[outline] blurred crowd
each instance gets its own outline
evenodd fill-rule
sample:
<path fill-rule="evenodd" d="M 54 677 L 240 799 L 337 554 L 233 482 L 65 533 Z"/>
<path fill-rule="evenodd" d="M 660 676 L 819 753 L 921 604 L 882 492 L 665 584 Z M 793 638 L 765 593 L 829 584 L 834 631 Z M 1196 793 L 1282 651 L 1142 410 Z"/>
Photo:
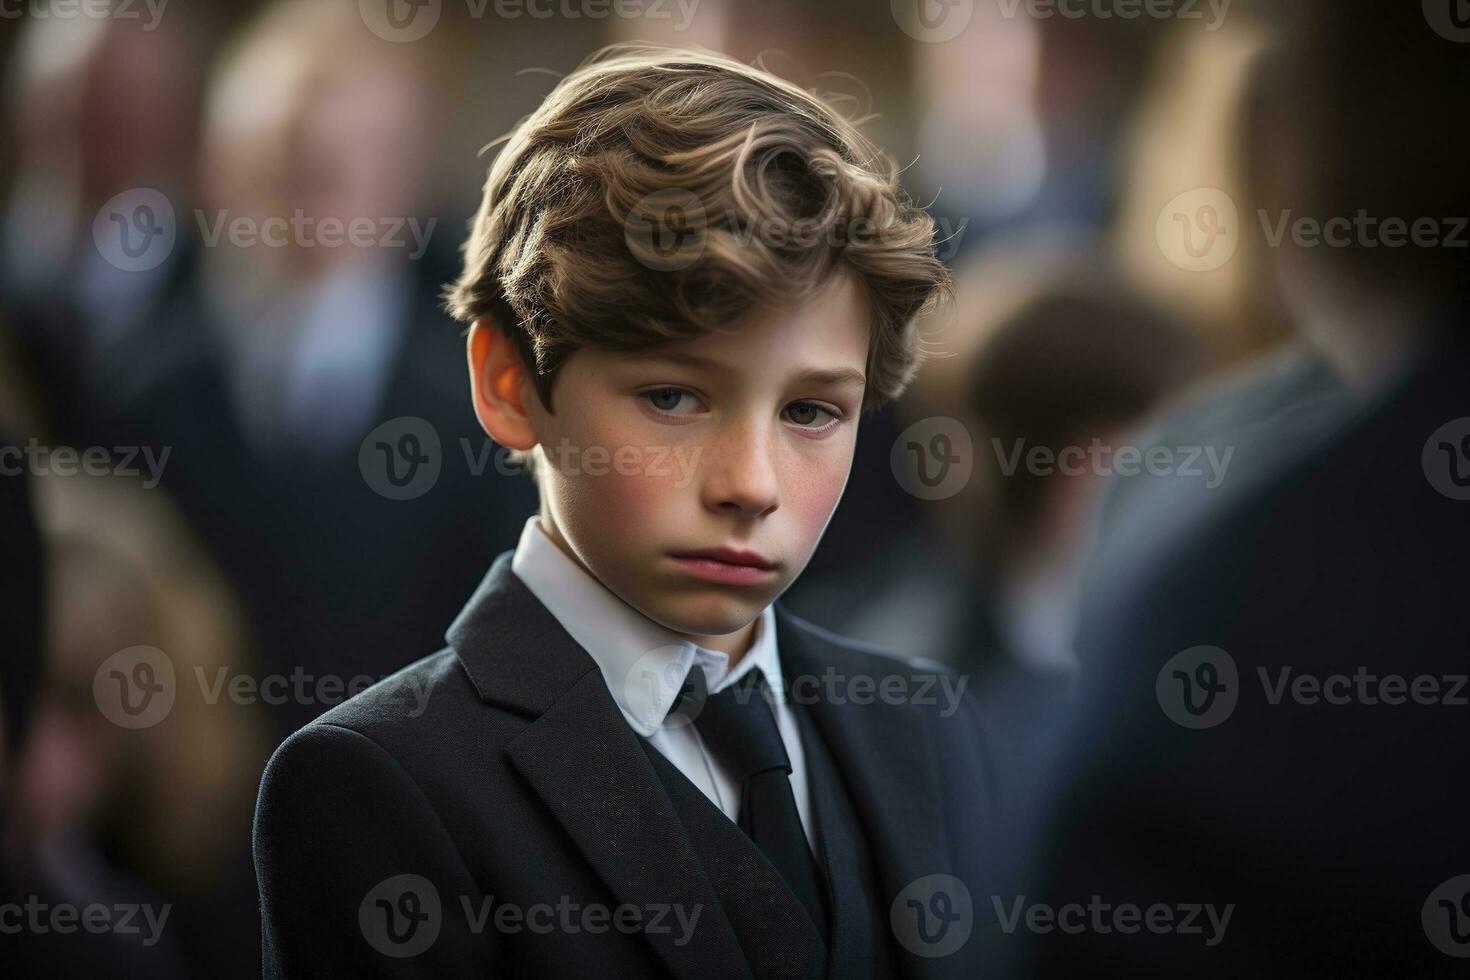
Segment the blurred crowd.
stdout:
<path fill-rule="evenodd" d="M 1049 16 L 1035 4 L 976 1 L 953 36 L 887 2 L 704 0 L 661 16 L 496 16 L 497 6 L 433 4 L 437 24 L 410 41 L 355 0 L 280 0 L 62 17 L 41 3 L 0 24 L 5 113 L 0 166 L 0 680 L 0 900 L 170 908 L 167 928 L 0 939 L 0 961 L 157 977 L 256 975 L 259 937 L 248 830 L 263 761 L 288 732 L 399 666 L 402 650 L 431 652 L 495 555 L 512 546 L 537 497 L 474 424 L 460 333 L 440 308 L 489 158 L 479 149 L 515 124 L 564 72 L 602 44 L 632 37 L 722 50 L 829 94 L 902 163 L 909 192 L 933 212 L 957 294 L 921 326 L 931 357 L 909 395 L 864 420 L 848 492 L 806 574 L 782 601 L 818 624 L 962 671 L 983 705 L 1005 818 L 980 828 L 995 859 L 995 894 L 1236 901 L 1267 908 L 1213 973 L 1235 976 L 1266 963 L 1332 973 L 1331 964 L 1403 963 L 1393 935 L 1356 927 L 1417 909 L 1435 883 L 1470 868 L 1457 828 L 1466 793 L 1434 749 L 1466 735 L 1450 714 L 1267 707 L 1243 694 L 1259 668 L 1451 674 L 1470 637 L 1463 593 L 1470 426 L 1430 435 L 1470 413 L 1464 318 L 1467 255 L 1446 236 L 1464 213 L 1470 45 L 1417 6 L 1348 13 L 1319 0 L 1277 5 L 1242 0 L 1201 18 Z M 1163 711 L 1155 679 L 1171 656 L 1203 645 L 1230 652 L 1242 686 L 1238 715 L 1207 744 Z M 1019 941 L 991 923 L 977 932 L 1001 975 L 1059 975 L 1103 955 L 1098 934 Z M 1363 213 L 1438 222 L 1439 244 L 1370 245 L 1358 222 L 1345 246 L 1304 246 L 1293 222 Z M 1315 903 L 1342 926 L 1299 947 L 1278 945 L 1299 909 Z M 1197 950 L 1176 940 L 1121 969 L 1174 976 Z M 383 446 L 433 468 L 428 487 L 376 463 Z M 140 721 L 130 682 L 168 698 L 162 717 Z M 993 920 L 989 895 L 974 895 L 976 919 Z M 1426 941 L 1421 973 L 1445 967 Z"/>

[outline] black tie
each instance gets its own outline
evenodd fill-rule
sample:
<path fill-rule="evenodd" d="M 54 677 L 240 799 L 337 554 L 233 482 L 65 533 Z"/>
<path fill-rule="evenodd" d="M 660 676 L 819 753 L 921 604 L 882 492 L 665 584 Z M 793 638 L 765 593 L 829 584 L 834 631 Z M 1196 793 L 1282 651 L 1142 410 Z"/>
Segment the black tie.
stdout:
<path fill-rule="evenodd" d="M 741 786 L 738 825 L 767 856 L 806 908 L 825 944 L 826 932 L 824 901 L 817 867 L 802 827 L 790 779 L 791 767 L 767 694 L 768 688 L 760 671 L 752 670 L 737 683 L 717 693 L 708 695 L 704 670 L 697 665 L 690 670 L 673 712 L 692 722 L 705 743 Z"/>

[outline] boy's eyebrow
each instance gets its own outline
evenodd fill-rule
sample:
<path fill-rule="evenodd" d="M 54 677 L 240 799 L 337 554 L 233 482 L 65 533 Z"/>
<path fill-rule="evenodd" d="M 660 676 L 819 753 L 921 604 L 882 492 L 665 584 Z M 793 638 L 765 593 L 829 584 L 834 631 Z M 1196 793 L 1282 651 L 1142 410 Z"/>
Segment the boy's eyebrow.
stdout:
<path fill-rule="evenodd" d="M 644 360 L 655 360 L 684 365 L 690 367 L 717 370 L 725 369 L 726 365 L 721 361 L 700 355 L 685 352 L 649 350 L 651 351 L 633 352 L 634 357 Z M 802 372 L 795 380 L 806 383 L 829 384 L 854 384 L 865 387 L 866 382 L 865 374 L 854 368 L 836 368 L 832 369 L 812 368 Z"/>
<path fill-rule="evenodd" d="M 798 377 L 798 381 L 822 384 L 854 384 L 865 388 L 866 380 L 862 372 L 852 368 L 832 369 L 814 369 L 802 372 Z"/>

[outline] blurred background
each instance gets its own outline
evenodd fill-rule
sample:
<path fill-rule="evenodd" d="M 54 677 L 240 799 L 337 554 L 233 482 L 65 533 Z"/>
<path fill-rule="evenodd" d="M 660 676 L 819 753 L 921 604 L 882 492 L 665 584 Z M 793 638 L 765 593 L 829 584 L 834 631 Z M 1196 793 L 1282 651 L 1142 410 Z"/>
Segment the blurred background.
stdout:
<path fill-rule="evenodd" d="M 1440 400 L 1370 458 L 1409 484 L 1314 486 L 1301 513 L 1330 512 L 1362 549 L 1387 508 L 1418 514 L 1377 579 L 1333 582 L 1333 567 L 1273 580 L 1297 605 L 1253 613 L 1263 567 L 1298 568 L 1315 547 L 1274 492 L 1300 486 L 1404 377 L 1462 297 L 1465 253 L 1450 243 L 1453 215 L 1465 215 L 1463 111 L 1470 23 L 1452 2 L 1351 18 L 1325 4 L 845 0 L 288 0 L 273 2 L 19 0 L 0 4 L 0 430 L 3 743 L 0 900 L 169 906 L 160 932 L 0 937 L 0 947 L 38 971 L 160 977 L 258 975 L 260 938 L 248 834 L 259 774 L 272 748 L 294 728 L 441 642 L 445 627 L 536 505 L 531 480 L 502 466 L 471 414 L 460 330 L 439 308 L 491 157 L 483 153 L 591 51 L 616 40 L 644 39 L 725 51 L 829 96 L 902 164 L 908 193 L 933 213 L 957 294 L 921 325 L 931 360 L 904 400 L 864 420 L 849 490 L 810 568 L 783 601 L 816 623 L 963 671 L 984 708 L 1005 815 L 976 824 L 996 859 L 996 894 L 1018 894 L 1067 840 L 1094 856 L 1120 844 L 1067 825 L 1066 814 L 1114 812 L 1126 784 L 1076 798 L 1117 757 L 1093 758 L 1124 695 L 1087 681 L 1089 664 L 1153 698 L 1157 664 L 1187 645 L 1219 643 L 1243 622 L 1254 631 L 1231 652 L 1362 594 L 1364 608 L 1396 608 L 1397 634 L 1359 618 L 1356 634 L 1381 640 L 1333 664 L 1374 663 L 1411 619 L 1428 632 L 1417 652 L 1465 650 L 1464 623 L 1433 603 L 1463 577 L 1441 550 L 1464 535 L 1470 425 L 1420 454 L 1435 426 L 1470 414 Z M 1121 611 L 1145 608 L 1087 583 L 1154 596 L 1161 567 L 1229 610 L 1155 642 Z M 1382 218 L 1434 219 L 1437 243 L 1375 250 L 1357 224 L 1347 247 L 1304 247 L 1295 218 L 1353 217 L 1361 206 Z M 1171 565 L 1222 519 L 1255 508 L 1277 515 L 1269 531 L 1234 536 L 1205 557 L 1226 582 Z M 1043 972 L 1079 953 L 1037 958 L 988 922 L 997 975 Z M 1160 716 L 1128 751 L 1143 757 L 1194 734 Z M 433 479 L 401 476 L 386 445 L 423 461 Z M 1295 733 L 1230 753 L 1288 752 Z M 1168 780 L 1135 797 L 1169 811 Z M 1443 736 L 1438 716 L 1403 738 Z"/>

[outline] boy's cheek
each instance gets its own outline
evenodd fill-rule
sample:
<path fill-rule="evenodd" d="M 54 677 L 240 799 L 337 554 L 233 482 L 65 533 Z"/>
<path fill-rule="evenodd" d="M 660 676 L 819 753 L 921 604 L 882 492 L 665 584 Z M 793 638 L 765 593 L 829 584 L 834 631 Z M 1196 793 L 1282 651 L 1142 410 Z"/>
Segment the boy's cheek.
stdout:
<path fill-rule="evenodd" d="M 647 459 L 635 459 L 625 454 L 622 468 L 609 466 L 606 472 L 599 473 L 593 468 L 579 479 L 578 495 L 582 498 L 585 509 L 596 513 L 606 529 L 619 529 L 614 533 L 646 535 L 658 528 L 661 515 L 670 513 L 673 495 L 680 493 L 677 476 L 648 470 Z"/>
<path fill-rule="evenodd" d="M 850 470 L 851 457 L 845 459 L 833 460 L 806 467 L 788 483 L 783 494 L 783 502 L 795 519 L 801 539 L 806 543 L 809 550 L 814 550 L 844 491 Z"/>

